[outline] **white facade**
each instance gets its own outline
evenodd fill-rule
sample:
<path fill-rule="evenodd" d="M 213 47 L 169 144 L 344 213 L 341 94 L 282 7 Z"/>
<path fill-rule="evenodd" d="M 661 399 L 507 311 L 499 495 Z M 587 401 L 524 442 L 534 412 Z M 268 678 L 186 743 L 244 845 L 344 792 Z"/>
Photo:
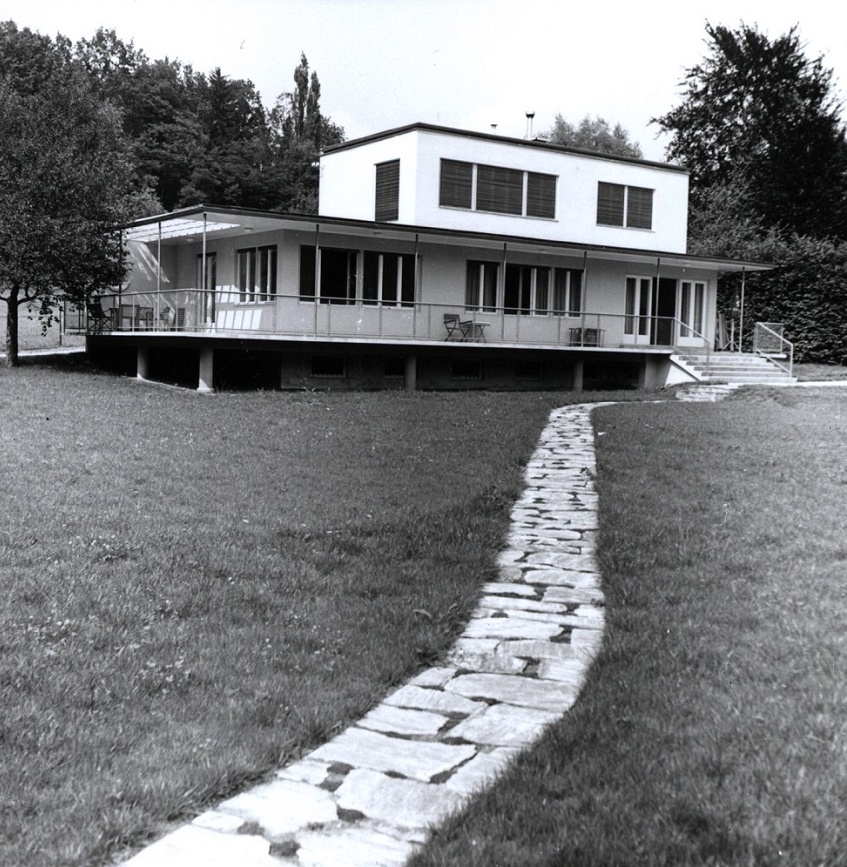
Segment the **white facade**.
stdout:
<path fill-rule="evenodd" d="M 320 212 L 322 216 L 374 221 L 376 165 L 399 160 L 398 224 L 481 233 L 680 254 L 686 252 L 688 174 L 674 166 L 582 153 L 545 144 L 427 126 L 420 124 L 338 146 L 322 155 L 320 167 Z M 551 218 L 513 215 L 440 205 L 441 160 L 448 160 L 555 176 L 555 211 Z M 649 229 L 598 224 L 598 190 L 601 183 L 652 191 L 652 216 Z"/>

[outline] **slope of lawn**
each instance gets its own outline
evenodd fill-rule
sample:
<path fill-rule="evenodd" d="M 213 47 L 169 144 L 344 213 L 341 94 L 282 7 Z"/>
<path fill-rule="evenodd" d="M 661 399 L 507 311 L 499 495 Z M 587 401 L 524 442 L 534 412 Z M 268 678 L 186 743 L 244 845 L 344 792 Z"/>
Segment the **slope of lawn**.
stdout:
<path fill-rule="evenodd" d="M 480 584 L 496 575 L 493 563 L 522 480 L 522 470 L 552 407 L 577 398 L 569 394 L 269 393 L 202 395 L 78 370 L 28 366 L 0 373 L 0 515 L 0 863 L 6 867 L 103 864 L 175 820 L 187 817 L 323 740 L 363 713 L 394 685 L 437 658 L 466 619 Z"/>
<path fill-rule="evenodd" d="M 596 414 L 601 531 L 599 552 L 608 609 L 605 643 L 576 706 L 496 786 L 448 826 L 413 863 L 415 867 L 521 865 L 758 865 L 847 865 L 847 435 L 847 389 L 743 391 L 719 404 L 637 404 L 600 408 Z"/>

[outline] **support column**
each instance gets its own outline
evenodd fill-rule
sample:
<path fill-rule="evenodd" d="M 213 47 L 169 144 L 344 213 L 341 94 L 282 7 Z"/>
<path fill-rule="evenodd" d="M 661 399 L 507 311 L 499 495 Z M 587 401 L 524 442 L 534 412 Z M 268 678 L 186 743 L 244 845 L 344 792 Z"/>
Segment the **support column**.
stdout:
<path fill-rule="evenodd" d="M 583 390 L 584 362 L 582 359 L 577 359 L 573 365 L 573 375 L 572 390 L 580 392 Z"/>
<path fill-rule="evenodd" d="M 149 347 L 145 345 L 139 345 L 137 349 L 137 379 L 149 379 Z"/>
<path fill-rule="evenodd" d="M 200 348 L 199 357 L 199 378 L 198 391 L 205 393 L 214 393 L 214 352 L 213 347 L 209 346 Z"/>
<path fill-rule="evenodd" d="M 415 355 L 410 355 L 405 358 L 405 390 L 416 390 L 417 370 L 417 359 Z"/>

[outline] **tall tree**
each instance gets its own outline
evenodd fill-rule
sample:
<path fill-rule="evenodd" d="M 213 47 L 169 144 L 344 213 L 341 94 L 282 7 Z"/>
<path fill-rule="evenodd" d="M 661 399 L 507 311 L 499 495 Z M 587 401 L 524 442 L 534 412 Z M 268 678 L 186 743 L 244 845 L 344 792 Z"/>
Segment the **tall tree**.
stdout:
<path fill-rule="evenodd" d="M 683 164 L 691 171 L 692 189 L 702 190 L 717 186 L 743 187 L 753 217 L 762 220 L 763 224 L 803 235 L 847 237 L 847 142 L 832 89 L 832 72 L 825 67 L 821 58 L 807 59 L 796 28 L 773 40 L 755 28 L 743 24 L 736 30 L 706 24 L 708 52 L 704 60 L 687 71 L 681 104 L 653 122 L 672 136 L 666 156 Z"/>
<path fill-rule="evenodd" d="M 561 114 L 557 114 L 552 128 L 541 136 L 550 143 L 626 157 L 639 158 L 643 156 L 640 146 L 630 140 L 629 133 L 618 123 L 613 127 L 605 118 L 585 116 L 577 126 L 572 125 Z"/>
<path fill-rule="evenodd" d="M 43 53 L 19 76 L 17 66 L 0 67 L 0 298 L 7 306 L 6 364 L 13 367 L 18 361 L 18 312 L 24 304 L 35 310 L 47 326 L 62 296 L 84 304 L 91 294 L 115 284 L 123 274 L 120 242 L 114 227 L 128 216 L 132 172 L 117 112 L 97 98 L 84 71 L 62 54 L 64 48 L 42 39 L 37 42 L 27 30 L 19 32 L 22 43 Z M 15 43 L 14 35 L 6 28 L 7 42 Z"/>
<path fill-rule="evenodd" d="M 279 209 L 305 213 L 316 213 L 318 206 L 318 183 L 317 160 L 322 148 L 344 141 L 344 131 L 320 112 L 320 85 L 317 74 L 310 71 L 306 54 L 301 54 L 300 62 L 294 71 L 294 89 L 279 96 L 270 117 L 273 140 L 275 168 L 280 197 Z"/>

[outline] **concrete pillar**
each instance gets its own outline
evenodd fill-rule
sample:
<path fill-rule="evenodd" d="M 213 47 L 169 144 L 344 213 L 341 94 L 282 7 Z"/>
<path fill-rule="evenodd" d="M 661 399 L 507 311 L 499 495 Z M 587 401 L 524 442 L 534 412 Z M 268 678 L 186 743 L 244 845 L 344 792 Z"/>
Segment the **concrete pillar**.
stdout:
<path fill-rule="evenodd" d="M 137 349 L 137 379 L 149 379 L 149 347 L 145 345 L 139 345 Z"/>
<path fill-rule="evenodd" d="M 584 362 L 582 359 L 577 359 L 573 365 L 573 373 L 572 390 L 580 392 L 583 390 Z"/>
<path fill-rule="evenodd" d="M 210 346 L 205 346 L 200 349 L 199 354 L 199 378 L 198 391 L 205 393 L 210 393 L 214 392 L 214 349 Z"/>
<path fill-rule="evenodd" d="M 417 370 L 417 359 L 415 355 L 410 355 L 405 358 L 405 390 L 416 390 Z"/>

